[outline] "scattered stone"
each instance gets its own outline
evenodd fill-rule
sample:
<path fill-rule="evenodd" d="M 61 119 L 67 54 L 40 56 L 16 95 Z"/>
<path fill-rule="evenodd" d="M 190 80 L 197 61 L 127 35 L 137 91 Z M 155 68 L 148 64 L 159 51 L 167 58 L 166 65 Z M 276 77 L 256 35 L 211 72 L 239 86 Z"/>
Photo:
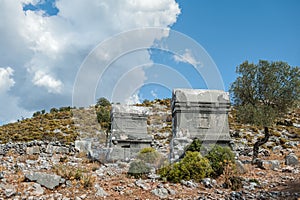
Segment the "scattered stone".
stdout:
<path fill-rule="evenodd" d="M 283 149 L 282 146 L 274 146 L 272 149 L 272 150 L 274 153 L 279 152 Z"/>
<path fill-rule="evenodd" d="M 201 183 L 207 188 L 212 188 L 213 187 L 212 180 L 209 178 L 206 178 L 202 179 Z"/>
<path fill-rule="evenodd" d="M 33 194 L 38 196 L 44 194 L 44 190 L 41 186 L 40 184 L 36 183 L 34 183 L 33 186 L 34 191 Z"/>
<path fill-rule="evenodd" d="M 9 198 L 15 195 L 16 194 L 16 190 L 13 188 L 7 188 L 7 190 L 6 188 L 4 192 L 6 197 Z"/>
<path fill-rule="evenodd" d="M 64 154 L 68 154 L 69 152 L 69 148 L 65 147 L 58 147 L 55 149 L 55 153 Z"/>
<path fill-rule="evenodd" d="M 123 186 L 115 186 L 113 189 L 114 191 L 121 192 L 125 189 Z"/>
<path fill-rule="evenodd" d="M 34 146 L 32 147 L 27 147 L 26 150 L 26 154 L 30 155 L 39 154 L 40 152 L 40 147 L 38 146 Z"/>
<path fill-rule="evenodd" d="M 199 185 L 191 180 L 189 181 L 181 180 L 181 184 L 182 184 L 188 187 L 193 188 L 197 188 L 198 186 Z"/>
<path fill-rule="evenodd" d="M 270 161 L 262 160 L 257 160 L 256 162 L 258 167 L 262 168 L 260 169 L 270 170 L 268 169 L 274 170 L 278 170 L 280 167 L 280 162 L 277 160 L 268 160 Z"/>
<path fill-rule="evenodd" d="M 163 199 L 168 197 L 168 190 L 166 188 L 162 187 L 161 188 L 157 188 L 151 191 L 151 193 L 155 195 L 156 196 L 161 197 L 159 198 Z"/>
<path fill-rule="evenodd" d="M 262 171 L 255 173 L 260 176 L 265 176 L 266 173 Z"/>
<path fill-rule="evenodd" d="M 168 190 L 168 191 L 170 195 L 175 195 L 176 193 L 176 191 L 168 187 L 165 188 Z"/>
<path fill-rule="evenodd" d="M 283 168 L 282 167 L 282 172 L 285 172 L 292 173 L 294 169 L 292 166 L 287 166 Z"/>
<path fill-rule="evenodd" d="M 266 149 L 261 149 L 260 148 L 259 153 L 266 157 L 269 157 L 270 155 L 270 151 Z"/>
<path fill-rule="evenodd" d="M 97 184 L 94 186 L 97 191 L 95 195 L 98 197 L 105 197 L 110 195 L 106 192 L 105 192 L 103 188 L 99 186 L 101 185 Z"/>
<path fill-rule="evenodd" d="M 240 192 L 236 192 L 234 191 L 230 193 L 230 195 L 231 199 L 236 200 L 243 200 L 246 198 L 244 198 L 242 193 Z"/>
<path fill-rule="evenodd" d="M 219 189 L 215 190 L 215 193 L 217 194 L 221 194 L 225 193 L 221 190 L 217 190 Z"/>
<path fill-rule="evenodd" d="M 244 165 L 240 160 L 236 160 L 235 163 L 236 163 L 236 167 L 237 173 L 242 174 L 248 173 L 247 172 L 247 170 Z"/>
<path fill-rule="evenodd" d="M 160 175 L 151 173 L 152 174 L 148 174 L 147 177 L 150 179 L 154 179 L 155 180 L 160 178 Z"/>
<path fill-rule="evenodd" d="M 40 172 L 29 172 L 31 173 L 25 174 L 25 178 L 29 180 L 30 181 L 36 182 L 45 187 L 52 190 L 59 185 L 61 181 L 61 177 L 57 175 L 48 174 Z"/>
<path fill-rule="evenodd" d="M 143 189 L 144 190 L 149 190 L 150 188 L 150 186 L 141 179 L 140 179 L 136 181 L 135 182 L 136 186 L 137 186 Z"/>
<path fill-rule="evenodd" d="M 298 157 L 293 153 L 288 154 L 285 158 L 285 163 L 286 165 L 290 165 L 294 166 L 299 164 L 299 162 Z"/>
<path fill-rule="evenodd" d="M 3 179 L 4 177 L 4 171 L 1 171 L 0 174 L 0 179 Z"/>

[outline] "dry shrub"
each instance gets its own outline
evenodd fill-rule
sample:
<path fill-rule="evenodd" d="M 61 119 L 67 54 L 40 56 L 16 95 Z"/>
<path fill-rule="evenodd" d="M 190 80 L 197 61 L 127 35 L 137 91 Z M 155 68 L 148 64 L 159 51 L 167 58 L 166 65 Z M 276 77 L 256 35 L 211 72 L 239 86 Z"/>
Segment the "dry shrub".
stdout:
<path fill-rule="evenodd" d="M 224 183 L 225 187 L 227 188 L 231 188 L 233 190 L 237 190 L 242 187 L 241 181 L 243 180 L 239 177 L 237 175 L 234 164 L 230 161 L 224 161 L 226 164 L 223 171 Z"/>

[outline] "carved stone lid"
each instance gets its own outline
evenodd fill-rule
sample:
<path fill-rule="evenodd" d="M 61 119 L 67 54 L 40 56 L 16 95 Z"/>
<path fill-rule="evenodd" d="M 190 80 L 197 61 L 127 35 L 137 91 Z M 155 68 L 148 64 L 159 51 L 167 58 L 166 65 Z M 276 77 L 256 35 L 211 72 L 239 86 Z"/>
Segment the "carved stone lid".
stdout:
<path fill-rule="evenodd" d="M 172 101 L 175 102 L 191 102 L 218 103 L 230 103 L 229 97 L 229 93 L 221 90 L 217 90 L 197 89 L 173 89 L 173 94 L 172 92 L 173 97 Z"/>
<path fill-rule="evenodd" d="M 112 108 L 112 113 L 118 113 L 131 114 L 144 115 L 148 115 L 150 110 L 149 108 L 145 107 L 138 106 L 126 105 L 113 105 Z"/>

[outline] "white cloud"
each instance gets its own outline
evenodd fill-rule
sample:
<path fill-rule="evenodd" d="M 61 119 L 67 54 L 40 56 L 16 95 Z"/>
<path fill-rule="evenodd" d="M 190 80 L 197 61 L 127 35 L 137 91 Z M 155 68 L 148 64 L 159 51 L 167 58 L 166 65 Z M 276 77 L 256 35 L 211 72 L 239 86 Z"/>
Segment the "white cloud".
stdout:
<path fill-rule="evenodd" d="M 176 62 L 181 62 L 188 63 L 196 67 L 201 64 L 200 62 L 196 60 L 191 50 L 189 49 L 185 49 L 185 52 L 181 55 L 174 55 L 173 57 Z"/>
<path fill-rule="evenodd" d="M 47 88 L 48 92 L 51 93 L 60 93 L 63 85 L 61 81 L 55 79 L 49 75 L 41 71 L 36 71 L 33 80 L 34 85 L 35 85 Z"/>
<path fill-rule="evenodd" d="M 142 27 L 168 27 L 175 23 L 180 12 L 179 7 L 175 0 L 130 0 L 126 1 L 120 0 L 101 1 L 97 0 L 90 0 L 86 1 L 78 0 L 62 0 L 56 1 L 55 5 L 59 10 L 58 14 L 54 16 L 45 16 L 43 11 L 23 11 L 23 4 L 30 3 L 34 5 L 40 1 L 37 0 L 1 0 L 0 17 L 0 66 L 14 66 L 13 79 L 12 74 L 7 77 L 4 85 L 1 78 L 1 88 L 4 87 L 7 91 L 10 87 L 10 92 L 1 103 L 5 104 L 10 98 L 14 98 L 14 104 L 11 104 L 11 110 L 17 112 L 9 114 L 12 119 L 14 117 L 19 118 L 19 111 L 46 109 L 59 105 L 71 105 L 71 101 L 72 89 L 76 74 L 82 62 L 87 55 L 97 44 L 110 37 L 121 32 Z M 127 84 L 141 83 L 146 78 L 141 76 L 134 76 L 136 80 L 131 80 Z M 148 57 L 148 62 L 151 62 L 150 57 Z M 107 76 L 113 77 L 114 73 Z M 110 55 L 106 55 L 108 59 Z M 16 109 L 12 109 L 13 105 Z M 6 74 L 8 74 L 6 67 Z"/>
<path fill-rule="evenodd" d="M 13 78 L 12 78 L 14 71 L 12 68 L 8 67 L 4 68 L 0 68 L 0 93 L 3 92 L 8 91 L 13 85 L 14 87 L 15 82 Z"/>
<path fill-rule="evenodd" d="M 128 105 L 140 104 L 141 102 L 141 101 L 137 93 L 134 94 L 125 100 L 125 104 Z"/>
<path fill-rule="evenodd" d="M 151 90 L 151 95 L 156 99 L 158 97 L 157 93 L 153 90 Z"/>

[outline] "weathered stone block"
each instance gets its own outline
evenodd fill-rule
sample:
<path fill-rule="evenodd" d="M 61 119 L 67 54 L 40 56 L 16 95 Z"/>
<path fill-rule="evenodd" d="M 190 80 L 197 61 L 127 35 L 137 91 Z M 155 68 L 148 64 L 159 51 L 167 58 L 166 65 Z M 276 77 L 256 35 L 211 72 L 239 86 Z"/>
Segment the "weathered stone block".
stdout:
<path fill-rule="evenodd" d="M 197 138 L 207 144 L 213 144 L 217 143 L 222 144 L 227 144 L 230 140 L 228 120 L 228 112 L 230 107 L 229 94 L 223 91 L 217 90 L 187 89 L 173 89 L 172 98 L 173 135 L 170 148 L 171 152 L 170 157 L 172 159 L 177 159 L 182 155 L 185 148 L 191 142 L 186 142 Z"/>
<path fill-rule="evenodd" d="M 152 136 L 147 133 L 147 120 L 149 109 L 145 107 L 132 106 L 118 105 L 113 105 L 111 112 L 111 133 L 109 142 L 109 146 L 111 149 L 107 159 L 112 160 L 128 160 L 136 156 L 138 152 L 142 149 L 151 145 L 152 140 Z"/>

